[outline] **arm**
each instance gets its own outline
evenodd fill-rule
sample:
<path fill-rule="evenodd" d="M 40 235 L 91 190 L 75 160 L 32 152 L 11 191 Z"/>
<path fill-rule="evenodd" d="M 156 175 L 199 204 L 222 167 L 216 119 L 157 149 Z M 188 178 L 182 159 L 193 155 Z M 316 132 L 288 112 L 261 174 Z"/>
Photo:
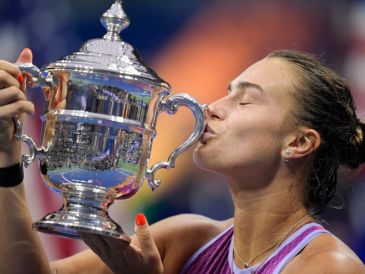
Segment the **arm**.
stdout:
<path fill-rule="evenodd" d="M 30 214 L 27 207 L 23 184 L 10 188 L 0 188 L 0 225 L 1 229 L 0 246 L 1 261 L 0 268 L 0 273 L 12 273 L 16 274 L 27 273 L 31 274 L 32 273 L 46 274 L 51 273 L 48 263 L 48 260 L 44 252 L 37 234 L 31 229 L 32 221 Z"/>
<path fill-rule="evenodd" d="M 202 216 L 190 214 L 184 214 L 165 219 L 145 228 L 142 237 L 138 230 L 138 226 L 136 226 L 136 234 L 131 237 L 132 241 L 131 246 L 127 246 L 117 239 L 111 239 L 90 235 L 84 235 L 87 244 L 99 254 L 98 256 L 90 250 L 85 251 L 68 258 L 58 261 L 52 263 L 52 266 L 57 270 L 57 274 L 109 274 L 114 273 L 105 265 L 109 265 L 113 268 L 114 263 L 119 263 L 123 268 L 124 272 L 113 271 L 116 273 L 152 273 L 150 270 L 146 272 L 140 271 L 135 266 L 142 265 L 143 267 L 144 262 L 135 260 L 139 258 L 135 251 L 139 252 L 142 250 L 151 250 L 152 261 L 158 259 L 153 265 L 158 265 L 162 260 L 163 269 L 163 273 L 179 273 L 184 264 L 191 255 L 200 247 L 231 224 L 231 222 L 218 222 Z M 126 257 L 133 267 L 133 270 L 126 271 L 128 266 L 122 260 Z M 141 247 L 141 243 L 151 243 L 152 248 Z M 153 244 L 155 243 L 157 250 L 153 251 Z M 105 244 L 109 245 L 106 249 L 102 249 Z M 103 260 L 98 257 L 99 255 Z"/>
<path fill-rule="evenodd" d="M 32 220 L 28 210 L 27 205 L 24 188 L 22 184 L 12 187 L 0 187 L 0 225 L 1 229 L 0 246 L 0 254 L 1 258 L 0 273 L 41 273 L 51 273 L 47 258 L 43 250 L 36 232 L 31 229 Z M 0 61 L 0 168 L 4 168 L 20 162 L 20 142 L 16 141 L 14 137 L 14 129 L 11 117 L 17 114 L 21 122 L 25 113 L 30 114 L 34 113 L 34 107 L 32 103 L 26 100 L 26 98 L 17 79 L 20 72 L 16 66 L 4 61 Z M 25 50 L 19 57 L 21 61 L 28 62 L 32 62 L 32 56 L 30 50 Z"/>
<path fill-rule="evenodd" d="M 160 253 L 152 237 L 151 230 L 144 216 L 140 213 L 136 219 L 135 230 L 136 234 L 132 236 L 132 242 L 128 243 L 122 240 L 115 238 L 88 233 L 80 233 L 80 235 L 86 243 L 92 249 L 80 253 L 68 258 L 52 263 L 53 268 L 57 274 L 67 274 L 80 273 L 96 274 L 127 273 L 131 274 L 136 273 L 145 273 L 156 274 L 163 273 L 163 267 Z"/>
<path fill-rule="evenodd" d="M 70 257 L 59 260 L 51 263 L 51 267 L 54 271 L 55 274 L 81 274 L 85 273 L 90 274 L 113 274 L 113 273 L 94 252 L 89 249 L 84 251 Z"/>

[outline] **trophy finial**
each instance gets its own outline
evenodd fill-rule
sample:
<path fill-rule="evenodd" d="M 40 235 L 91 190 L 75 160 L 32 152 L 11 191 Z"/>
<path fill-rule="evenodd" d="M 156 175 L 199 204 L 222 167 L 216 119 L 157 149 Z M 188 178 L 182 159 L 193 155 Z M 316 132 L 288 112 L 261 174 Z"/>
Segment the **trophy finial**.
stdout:
<path fill-rule="evenodd" d="M 106 29 L 107 31 L 103 38 L 110 41 L 121 41 L 120 35 L 119 35 L 121 31 L 127 27 L 128 27 L 129 23 L 130 22 L 123 9 L 122 8 L 122 0 L 115 0 L 115 2 L 111 7 L 111 8 L 104 13 L 101 18 L 101 22 Z"/>

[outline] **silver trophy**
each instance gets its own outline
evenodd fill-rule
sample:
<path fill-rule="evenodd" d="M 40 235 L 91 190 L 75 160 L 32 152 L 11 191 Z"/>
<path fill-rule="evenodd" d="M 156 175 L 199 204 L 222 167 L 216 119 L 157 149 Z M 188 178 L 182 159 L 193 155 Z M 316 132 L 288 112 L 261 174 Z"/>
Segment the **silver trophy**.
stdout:
<path fill-rule="evenodd" d="M 64 203 L 61 209 L 48 215 L 33 224 L 33 228 L 42 232 L 56 234 L 69 238 L 79 238 L 78 232 L 89 232 L 123 239 L 129 241 L 129 237 L 123 231 L 121 227 L 108 216 L 108 207 L 115 201 L 132 197 L 139 190 L 145 179 L 153 191 L 161 184 L 155 177 L 156 170 L 174 167 L 176 158 L 199 138 L 204 130 L 205 122 L 204 107 L 187 94 L 170 95 L 170 85 L 165 82 L 152 70 L 144 65 L 132 46 L 121 40 L 119 33 L 130 24 L 123 10 L 120 0 L 114 3 L 109 10 L 102 15 L 101 22 L 108 31 L 102 39 L 94 39 L 86 42 L 79 51 L 46 66 L 41 70 L 29 63 L 17 63 L 31 87 L 39 86 L 43 89 L 46 100 L 45 110 L 42 116 L 42 146 L 38 149 L 31 137 L 21 134 L 21 126 L 17 118 L 13 118 L 16 125 L 16 138 L 26 143 L 31 151 L 21 159 L 26 167 L 38 158 L 42 177 L 49 187 L 63 195 Z M 168 160 L 156 163 L 151 169 L 147 168 L 153 140 L 156 134 L 155 129 L 158 114 L 163 111 L 174 114 L 180 106 L 187 106 L 193 113 L 196 121 L 194 130 L 188 139 L 171 153 Z"/>

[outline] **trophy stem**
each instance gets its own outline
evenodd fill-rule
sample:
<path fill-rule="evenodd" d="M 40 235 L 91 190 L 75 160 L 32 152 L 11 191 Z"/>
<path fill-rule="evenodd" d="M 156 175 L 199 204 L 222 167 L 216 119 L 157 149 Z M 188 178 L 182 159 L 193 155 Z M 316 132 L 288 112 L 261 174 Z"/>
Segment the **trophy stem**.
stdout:
<path fill-rule="evenodd" d="M 80 239 L 79 232 L 84 232 L 97 234 L 121 239 L 130 242 L 129 236 L 125 234 L 121 226 L 111 219 L 108 214 L 107 210 L 111 202 L 111 198 L 104 188 L 88 187 L 82 186 L 78 184 L 69 183 L 62 186 L 62 191 L 64 199 L 64 203 L 60 210 L 49 214 L 39 221 L 38 221 L 33 224 L 33 228 L 38 231 L 47 233 L 60 235 L 60 236 L 73 239 Z"/>

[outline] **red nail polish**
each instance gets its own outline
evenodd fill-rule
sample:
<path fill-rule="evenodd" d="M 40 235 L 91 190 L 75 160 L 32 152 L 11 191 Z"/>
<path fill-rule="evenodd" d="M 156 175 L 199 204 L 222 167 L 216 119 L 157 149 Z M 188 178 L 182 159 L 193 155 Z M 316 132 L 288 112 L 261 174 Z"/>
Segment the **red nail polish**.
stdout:
<path fill-rule="evenodd" d="M 24 78 L 22 74 L 23 73 L 19 73 L 17 79 L 20 84 L 22 84 L 24 80 Z"/>
<path fill-rule="evenodd" d="M 135 222 L 138 226 L 142 226 L 146 224 L 147 223 L 146 216 L 145 218 L 144 214 L 140 213 L 136 215 Z"/>

